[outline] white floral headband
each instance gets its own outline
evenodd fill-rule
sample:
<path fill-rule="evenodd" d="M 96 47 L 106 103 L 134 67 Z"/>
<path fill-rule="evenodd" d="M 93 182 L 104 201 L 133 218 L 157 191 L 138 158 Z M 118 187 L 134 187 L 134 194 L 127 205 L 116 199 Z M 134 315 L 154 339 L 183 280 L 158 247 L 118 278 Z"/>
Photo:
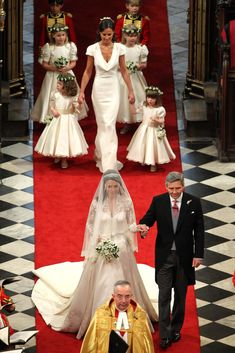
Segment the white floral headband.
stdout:
<path fill-rule="evenodd" d="M 151 94 L 160 96 L 164 94 L 163 93 L 157 86 L 147 86 L 149 87 L 145 87 L 145 90 L 146 94 Z"/>
<path fill-rule="evenodd" d="M 73 81 L 75 80 L 75 76 L 74 76 L 71 74 L 63 75 L 65 74 L 60 74 L 57 76 L 57 80 L 60 81 L 64 82 Z"/>
<path fill-rule="evenodd" d="M 128 35 L 134 34 L 138 35 L 141 31 L 141 29 L 139 28 L 131 28 L 123 27 L 122 30 L 122 32 Z"/>
<path fill-rule="evenodd" d="M 61 26 L 57 27 L 57 26 L 48 27 L 48 32 L 52 33 L 61 32 L 68 31 L 69 27 L 65 25 L 66 26 Z"/>

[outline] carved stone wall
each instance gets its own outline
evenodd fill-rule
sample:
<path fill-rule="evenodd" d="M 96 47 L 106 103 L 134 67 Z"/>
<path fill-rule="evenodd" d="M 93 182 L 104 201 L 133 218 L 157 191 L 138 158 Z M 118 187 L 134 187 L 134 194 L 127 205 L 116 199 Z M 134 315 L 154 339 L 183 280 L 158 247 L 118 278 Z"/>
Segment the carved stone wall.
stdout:
<path fill-rule="evenodd" d="M 10 97 L 21 96 L 25 93 L 26 89 L 24 74 L 23 69 L 23 6 L 24 0 L 9 0 L 5 2 L 4 6 L 6 14 L 5 27 L 3 38 L 3 61 L 2 80 L 9 83 Z"/>

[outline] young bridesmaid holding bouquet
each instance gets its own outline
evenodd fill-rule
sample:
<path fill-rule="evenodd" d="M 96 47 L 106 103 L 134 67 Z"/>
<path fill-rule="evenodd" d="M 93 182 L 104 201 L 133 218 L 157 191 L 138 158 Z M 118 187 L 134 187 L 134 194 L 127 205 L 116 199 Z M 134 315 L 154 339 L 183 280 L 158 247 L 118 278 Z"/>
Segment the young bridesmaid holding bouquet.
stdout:
<path fill-rule="evenodd" d="M 143 120 L 133 136 L 131 141 L 127 149 L 129 151 L 126 158 L 133 161 L 143 164 L 150 165 L 150 171 L 155 173 L 158 164 L 163 164 L 168 163 L 176 158 L 175 154 L 173 152 L 166 136 L 166 131 L 164 127 L 166 111 L 161 102 L 161 95 L 164 93 L 157 87 L 149 86 L 151 87 L 146 87 L 146 101 L 138 111 L 142 111 L 143 116 Z"/>
<path fill-rule="evenodd" d="M 67 159 L 81 155 L 87 154 L 87 150 L 88 146 L 85 139 L 81 128 L 78 122 L 79 106 L 77 101 L 78 97 L 78 87 L 74 76 L 69 73 L 63 73 L 58 76 L 57 85 L 57 91 L 52 93 L 50 101 L 50 108 L 51 116 L 47 116 L 47 125 L 43 131 L 35 147 L 35 151 L 45 156 L 51 157 L 55 158 L 55 163 L 61 162 L 61 168 L 68 168 L 68 163 Z"/>
<path fill-rule="evenodd" d="M 61 73 L 68 73 L 73 74 L 72 70 L 75 66 L 77 61 L 77 48 L 74 42 L 68 42 L 68 26 L 59 23 L 55 23 L 50 29 L 51 34 L 52 38 L 52 43 L 47 43 L 43 46 L 42 51 L 42 55 L 39 61 L 40 63 L 46 71 L 46 74 L 43 81 L 40 92 L 32 111 L 31 116 L 34 121 L 38 121 L 43 123 L 45 118 L 49 113 L 49 108 L 50 96 L 52 92 L 56 89 L 57 81 L 57 76 Z M 85 103 L 81 108 L 78 116 L 79 120 L 87 116 L 87 109 Z"/>

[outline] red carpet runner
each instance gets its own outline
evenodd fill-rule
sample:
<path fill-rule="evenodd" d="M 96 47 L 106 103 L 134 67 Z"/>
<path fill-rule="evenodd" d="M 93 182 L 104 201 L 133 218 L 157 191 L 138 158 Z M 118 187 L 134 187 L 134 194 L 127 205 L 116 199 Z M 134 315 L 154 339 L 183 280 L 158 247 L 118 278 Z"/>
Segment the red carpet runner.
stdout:
<path fill-rule="evenodd" d="M 101 176 L 93 161 L 94 141 L 96 126 L 89 99 L 90 113 L 89 117 L 80 123 L 82 127 L 89 146 L 89 155 L 73 161 L 67 170 L 62 170 L 53 164 L 52 160 L 36 155 L 34 157 L 35 215 L 35 267 L 66 261 L 81 261 L 80 254 L 83 238 L 84 229 L 90 202 Z M 145 75 L 149 84 L 159 85 L 164 93 L 164 104 L 167 112 L 166 123 L 168 138 L 177 157 L 176 161 L 161 167 L 157 173 L 150 173 L 148 169 L 125 159 L 126 153 L 126 147 L 132 135 L 119 136 L 119 145 L 118 158 L 126 165 L 121 173 L 127 185 L 135 206 L 137 220 L 144 214 L 151 201 L 153 195 L 163 192 L 165 176 L 170 170 L 181 170 L 175 108 L 171 55 L 170 49 L 166 1 L 162 0 L 154 1 L 145 1 L 143 12 L 151 17 L 152 42 L 150 47 L 149 62 Z M 73 12 L 78 42 L 79 59 L 75 71 L 79 81 L 86 62 L 85 48 L 95 41 L 97 25 L 100 18 L 104 16 L 115 18 L 117 14 L 123 11 L 124 1 L 82 0 L 77 2 L 67 0 L 65 10 Z M 37 337 L 37 353 L 76 353 L 80 351 L 81 341 L 76 340 L 73 334 L 57 333 L 46 326 L 40 316 L 36 314 L 37 327 L 40 331 Z M 199 335 L 194 293 L 193 288 L 189 288 L 186 318 L 182 333 L 183 339 L 168 350 L 173 353 L 181 353 L 185 348 L 190 346 L 190 353 L 200 353 Z M 139 251 L 136 257 L 138 262 L 154 266 L 154 254 L 155 228 L 151 232 L 147 239 L 139 241 Z M 35 5 L 35 29 L 38 28 L 39 15 L 47 10 L 48 2 L 44 0 L 36 0 Z M 40 87 L 44 73 L 35 60 L 35 96 Z M 158 351 L 158 331 L 154 335 L 156 351 Z M 37 45 L 39 33 L 35 30 L 35 49 Z M 89 86 L 86 96 L 89 97 Z M 37 140 L 37 132 L 33 138 Z"/>

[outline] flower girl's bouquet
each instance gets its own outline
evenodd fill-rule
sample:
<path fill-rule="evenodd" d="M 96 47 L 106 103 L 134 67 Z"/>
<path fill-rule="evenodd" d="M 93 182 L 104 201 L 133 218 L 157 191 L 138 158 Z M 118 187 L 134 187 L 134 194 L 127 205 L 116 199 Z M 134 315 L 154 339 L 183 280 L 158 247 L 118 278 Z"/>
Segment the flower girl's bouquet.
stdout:
<path fill-rule="evenodd" d="M 166 136 L 166 132 L 165 128 L 158 126 L 157 129 L 157 137 L 160 139 L 162 139 Z"/>
<path fill-rule="evenodd" d="M 137 69 L 137 65 L 133 62 L 131 61 L 127 61 L 126 64 L 127 70 L 128 68 L 129 73 L 136 73 Z"/>
<path fill-rule="evenodd" d="M 47 115 L 42 119 L 42 123 L 48 125 L 50 124 L 53 118 L 53 116 L 51 115 Z"/>
<path fill-rule="evenodd" d="M 68 60 L 64 57 L 62 56 L 58 58 L 54 61 L 55 66 L 59 69 L 66 66 L 68 64 Z"/>

